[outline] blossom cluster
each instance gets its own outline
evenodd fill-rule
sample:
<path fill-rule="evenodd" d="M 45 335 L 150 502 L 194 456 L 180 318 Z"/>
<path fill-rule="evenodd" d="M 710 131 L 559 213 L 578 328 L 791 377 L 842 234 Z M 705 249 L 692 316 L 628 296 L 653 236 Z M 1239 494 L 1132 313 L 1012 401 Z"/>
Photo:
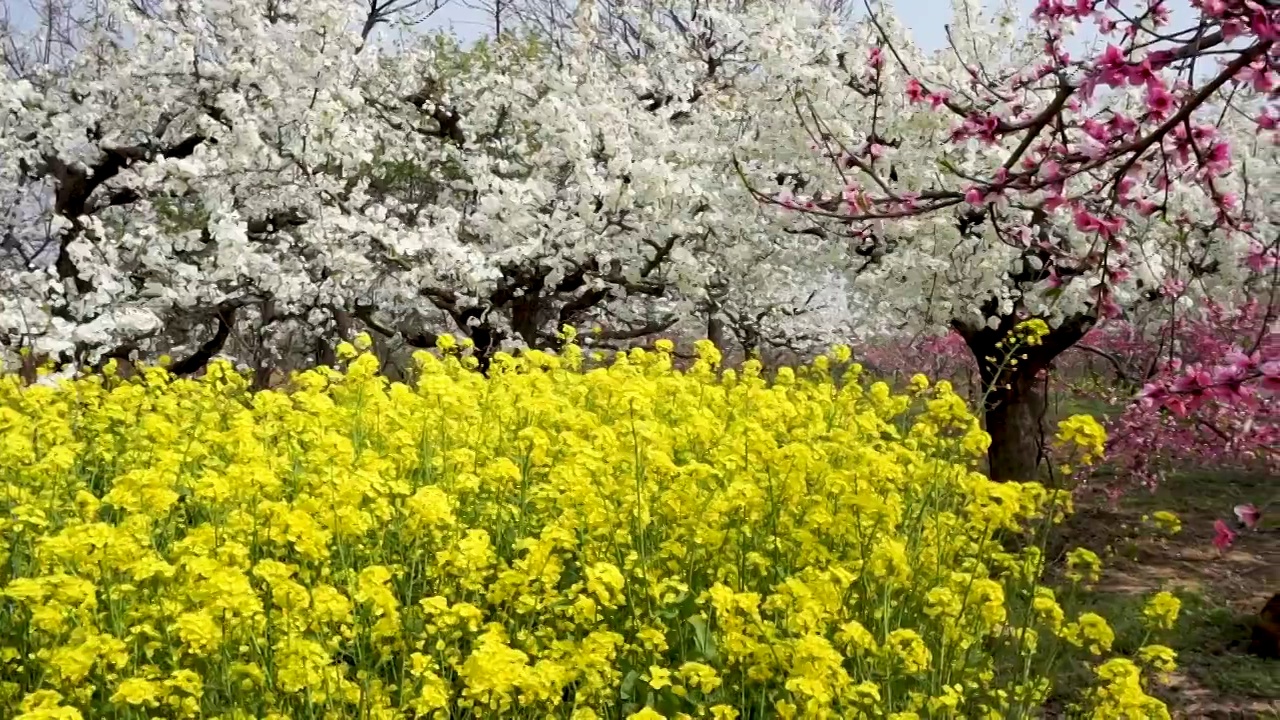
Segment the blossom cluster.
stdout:
<path fill-rule="evenodd" d="M 1143 673 L 1171 668 L 1172 652 L 1152 644 L 1135 658 L 1110 657 L 1115 634 L 1102 616 L 1072 611 L 1070 598 L 1044 586 L 1039 534 L 1070 512 L 1068 494 L 1033 483 L 994 483 L 973 468 L 990 440 L 948 383 L 916 378 L 901 395 L 864 377 L 844 347 L 765 382 L 757 362 L 723 370 L 715 347 L 703 340 L 692 368 L 673 370 L 670 342 L 605 358 L 568 344 L 560 354 L 497 355 L 485 375 L 450 337 L 419 357 L 413 384 L 389 382 L 363 339 L 338 347 L 343 366 L 298 372 L 287 390 L 252 392 L 248 379 L 220 360 L 197 379 L 177 379 L 158 366 L 126 380 L 113 371 L 34 386 L 0 375 L 0 713 L 25 720 L 97 717 L 232 718 L 621 717 L 1003 718 L 1039 707 L 1056 687 L 1055 660 L 1095 662 L 1099 683 L 1076 700 L 1097 717 L 1169 717 Z M 1155 631 L 1174 622 L 1177 600 L 1160 595 L 1147 610 Z M 1077 418 L 1061 435 L 1099 443 L 1094 422 Z M 1071 561 L 1084 578 L 1097 572 L 1097 557 L 1081 550 Z"/>
<path fill-rule="evenodd" d="M 1202 316 L 1180 316 L 1159 320 L 1154 329 L 1143 328 L 1140 323 L 1109 322 L 1091 332 L 1067 361 L 1071 373 L 1080 374 L 1079 359 L 1105 358 L 1107 371 L 1087 382 L 1067 380 L 1069 391 L 1100 399 L 1123 409 L 1106 423 L 1114 440 L 1107 448 L 1108 461 L 1118 469 L 1121 481 L 1113 489 L 1116 493 L 1136 483 L 1154 487 L 1168 470 L 1188 462 L 1226 466 L 1280 467 L 1277 443 L 1280 439 L 1280 335 L 1276 331 L 1273 313 L 1263 303 L 1251 302 L 1233 308 L 1208 303 Z"/>

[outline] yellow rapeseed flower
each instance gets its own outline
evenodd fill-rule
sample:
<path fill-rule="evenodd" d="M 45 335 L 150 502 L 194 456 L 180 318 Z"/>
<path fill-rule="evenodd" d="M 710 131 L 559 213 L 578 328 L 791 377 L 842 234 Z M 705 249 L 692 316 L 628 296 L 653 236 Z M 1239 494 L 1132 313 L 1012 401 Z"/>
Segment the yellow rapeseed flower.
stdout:
<path fill-rule="evenodd" d="M 1148 601 L 1143 609 L 1143 614 L 1149 626 L 1154 629 L 1165 630 L 1172 630 L 1177 620 L 1181 607 L 1181 600 L 1168 591 L 1161 591 L 1154 594 Z"/>
<path fill-rule="evenodd" d="M 340 346 L 338 367 L 296 371 L 280 389 L 256 392 L 249 377 L 219 359 L 196 378 L 180 378 L 157 366 L 33 386 L 7 374 L 0 381 L 0 717 L 39 720 L 148 715 L 178 718 L 423 717 L 675 718 L 808 717 L 1003 717 L 1040 706 L 1055 686 L 1058 654 L 1101 655 L 1115 640 L 1106 619 L 1086 614 L 1069 623 L 1051 590 L 1040 585 L 1045 563 L 1037 546 L 1006 543 L 1070 512 L 1069 498 L 1034 483 L 994 483 L 978 470 L 991 438 L 951 384 L 914 376 L 906 393 L 865 376 L 844 345 L 806 367 L 767 368 L 756 358 L 726 370 L 720 350 L 702 339 L 688 368 L 674 368 L 671 342 L 608 356 L 584 352 L 566 327 L 560 352 L 494 353 L 485 374 L 465 341 L 441 334 L 434 350 L 415 352 L 416 376 L 404 383 L 383 377 L 366 335 Z M 1143 693 L 1136 666 L 1102 665 L 1086 704 L 1099 717 L 1158 716 L 1163 706 Z M 1088 420 L 1066 423 L 1063 440 L 1098 456 L 1100 437 Z M 1172 626 L 1177 598 L 1156 596 L 1144 613 L 1153 631 Z M 1096 580 L 1101 563 L 1093 553 L 1074 551 L 1067 564 L 1078 580 Z M 1173 663 L 1154 636 L 1138 659 L 1156 673 Z"/>

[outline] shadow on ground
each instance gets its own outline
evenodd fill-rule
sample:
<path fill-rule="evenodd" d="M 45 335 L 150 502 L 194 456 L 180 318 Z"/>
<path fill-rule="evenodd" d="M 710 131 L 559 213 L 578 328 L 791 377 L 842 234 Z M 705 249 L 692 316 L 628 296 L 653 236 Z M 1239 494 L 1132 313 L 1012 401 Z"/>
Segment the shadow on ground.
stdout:
<path fill-rule="evenodd" d="M 1086 495 L 1077 500 L 1077 511 L 1062 529 L 1056 555 L 1072 547 L 1086 546 L 1103 556 L 1107 567 L 1100 583 L 1081 602 L 1110 618 L 1116 618 L 1117 652 L 1135 652 L 1144 633 L 1139 620 L 1141 607 L 1151 593 L 1163 589 L 1175 592 L 1184 601 L 1182 614 L 1170 644 L 1178 653 L 1179 670 L 1157 691 L 1176 718 L 1240 719 L 1280 718 L 1280 660 L 1262 660 L 1246 653 L 1254 619 L 1269 597 L 1280 591 L 1280 507 L 1272 507 L 1256 532 L 1241 530 L 1232 548 L 1222 553 L 1212 543 L 1216 518 L 1235 525 L 1232 509 L 1237 503 L 1254 502 L 1261 506 L 1276 496 L 1276 480 L 1265 475 L 1187 472 L 1166 482 L 1155 492 L 1137 491 L 1112 504 L 1105 498 Z M 1159 538 L 1143 525 L 1143 518 L 1159 509 L 1177 512 L 1183 523 L 1183 530 L 1172 538 Z"/>

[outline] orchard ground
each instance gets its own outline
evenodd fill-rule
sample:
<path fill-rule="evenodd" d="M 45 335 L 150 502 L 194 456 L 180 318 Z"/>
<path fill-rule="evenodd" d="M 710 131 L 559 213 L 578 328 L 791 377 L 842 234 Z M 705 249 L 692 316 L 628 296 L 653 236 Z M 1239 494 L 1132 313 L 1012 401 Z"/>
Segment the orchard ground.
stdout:
<path fill-rule="evenodd" d="M 1253 620 L 1268 598 L 1280 589 L 1280 524 L 1272 511 L 1255 532 L 1240 531 L 1231 549 L 1220 553 L 1212 543 L 1217 518 L 1233 522 L 1232 506 L 1270 497 L 1275 480 L 1264 472 L 1235 471 L 1218 468 L 1189 468 L 1170 477 L 1153 492 L 1132 491 L 1113 503 L 1102 493 L 1083 493 L 1077 498 L 1076 511 L 1061 530 L 1058 540 L 1059 562 L 1065 549 L 1084 545 L 1105 558 L 1105 573 L 1088 600 L 1104 616 L 1121 618 L 1154 589 L 1172 589 L 1184 602 L 1172 647 L 1178 652 L 1179 670 L 1156 694 L 1167 703 L 1174 717 L 1220 719 L 1280 718 L 1280 661 L 1256 658 L 1246 653 Z M 1158 510 L 1172 511 L 1182 519 L 1183 530 L 1171 539 L 1155 538 L 1143 530 L 1143 518 Z M 1138 641 L 1140 627 L 1116 626 L 1118 652 L 1136 649 L 1125 644 Z M 1087 406 L 1063 397 L 1058 410 L 1106 415 L 1110 408 Z M 1066 672 L 1080 672 L 1080 682 L 1087 681 L 1087 673 L 1067 668 Z"/>

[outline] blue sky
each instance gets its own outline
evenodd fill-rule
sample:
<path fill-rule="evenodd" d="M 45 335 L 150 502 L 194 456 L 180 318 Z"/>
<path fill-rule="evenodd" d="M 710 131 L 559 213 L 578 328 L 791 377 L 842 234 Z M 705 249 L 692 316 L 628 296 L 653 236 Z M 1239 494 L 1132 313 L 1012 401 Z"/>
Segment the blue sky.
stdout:
<path fill-rule="evenodd" d="M 951 0 L 901 0 L 895 5 L 903 22 L 911 28 L 919 43 L 930 50 L 945 45 L 944 25 L 950 17 Z M 491 21 L 484 11 L 469 7 L 458 0 L 453 0 L 431 18 L 426 27 L 453 30 L 462 40 L 471 40 L 479 37 L 489 31 Z M 1021 0 L 1029 8 L 1034 7 L 1034 0 Z M 853 0 L 861 7 L 860 0 Z"/>
<path fill-rule="evenodd" d="M 952 0 L 898 0 L 891 3 L 901 22 L 911 28 L 917 42 L 925 49 L 932 50 L 945 47 L 946 41 L 944 26 L 951 18 Z M 483 10 L 468 7 L 464 0 L 453 0 L 432 17 L 427 24 L 427 28 L 440 28 L 452 30 L 463 40 L 473 40 L 488 32 L 491 21 Z M 1189 0 L 1165 0 L 1171 12 L 1173 25 L 1180 28 L 1186 26 L 1195 16 Z M 1036 0 L 1017 0 L 1024 16 L 1028 17 L 1037 4 Z M 859 14 L 863 13 L 861 0 L 852 0 Z M 1127 0 L 1124 5 L 1129 7 L 1139 1 L 1145 6 L 1145 0 Z M 772 0 L 779 3 L 788 0 Z M 989 0 L 982 5 L 990 5 Z"/>
<path fill-rule="evenodd" d="M 911 29 L 918 43 L 926 49 L 931 50 L 946 46 L 944 26 L 951 18 L 951 0 L 898 0 L 891 3 L 901 21 Z M 464 0 L 451 0 L 422 26 L 423 30 L 450 30 L 467 42 L 490 32 L 490 22 L 485 11 L 471 6 Z M 34 19 L 30 9 L 31 0 L 0 0 L 9 11 L 19 28 Z M 1183 27 L 1195 16 L 1189 0 L 1166 0 L 1176 26 Z M 1037 0 L 1017 0 L 1025 15 L 1029 15 Z M 1144 4 L 1146 0 L 1126 0 L 1125 5 L 1130 6 L 1137 2 Z M 860 13 L 862 0 L 852 0 Z M 771 0 L 779 3 L 789 0 Z"/>

